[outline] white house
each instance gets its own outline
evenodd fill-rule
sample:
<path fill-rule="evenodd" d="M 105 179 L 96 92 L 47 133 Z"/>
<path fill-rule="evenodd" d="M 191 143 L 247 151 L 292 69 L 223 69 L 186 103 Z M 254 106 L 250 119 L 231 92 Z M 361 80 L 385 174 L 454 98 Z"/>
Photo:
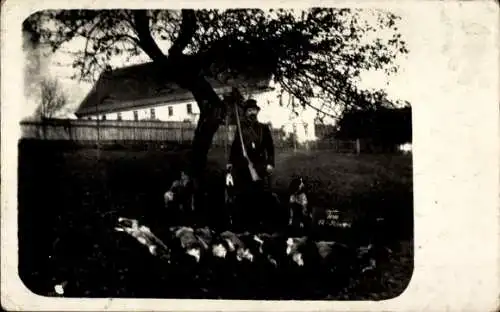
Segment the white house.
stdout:
<path fill-rule="evenodd" d="M 104 72 L 94 86 L 81 103 L 75 114 L 79 119 L 132 120 L 140 121 L 145 120 L 172 121 L 197 123 L 199 115 L 199 109 L 191 93 L 168 79 L 168 73 L 163 72 L 153 63 L 146 63 Z M 215 79 L 207 79 L 217 93 L 221 96 L 230 91 L 233 86 L 238 87 L 245 97 L 256 99 L 261 109 L 258 120 L 271 124 L 273 128 L 283 129 L 286 133 L 295 133 L 299 141 L 315 140 L 314 125 L 315 112 L 311 109 L 299 109 L 295 114 L 288 106 L 294 99 L 285 93 L 280 96 L 280 91 L 273 86 L 271 76 L 266 74 L 259 75 L 254 72 L 251 77 L 242 73 L 238 78 L 223 83 Z"/>
<path fill-rule="evenodd" d="M 312 109 L 305 109 L 301 107 L 297 108 L 296 107 L 294 112 L 291 108 L 292 103 L 295 99 L 287 93 L 282 94 L 276 87 L 271 90 L 253 94 L 248 96 L 255 99 L 261 108 L 259 119 L 262 122 L 270 123 L 273 128 L 283 129 L 287 134 L 295 133 L 299 142 L 311 141 L 316 140 L 314 123 L 316 115 L 315 111 Z"/>

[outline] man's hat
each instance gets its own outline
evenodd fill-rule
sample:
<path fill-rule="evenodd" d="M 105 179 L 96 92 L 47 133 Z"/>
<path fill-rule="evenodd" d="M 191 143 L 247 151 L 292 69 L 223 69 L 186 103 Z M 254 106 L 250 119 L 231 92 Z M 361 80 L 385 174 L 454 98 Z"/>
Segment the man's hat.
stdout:
<path fill-rule="evenodd" d="M 257 105 L 257 101 L 253 99 L 248 99 L 243 103 L 243 107 L 244 111 L 248 110 L 249 109 L 257 109 L 259 111 L 262 109 Z"/>

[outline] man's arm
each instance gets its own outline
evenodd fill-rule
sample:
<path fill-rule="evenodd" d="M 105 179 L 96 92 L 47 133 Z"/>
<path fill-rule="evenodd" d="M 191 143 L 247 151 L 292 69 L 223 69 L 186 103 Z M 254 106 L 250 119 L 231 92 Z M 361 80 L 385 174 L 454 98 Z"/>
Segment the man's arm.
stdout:
<path fill-rule="evenodd" d="M 267 158 L 267 164 L 268 164 L 274 167 L 275 165 L 275 153 L 274 144 L 270 128 L 269 126 L 265 125 L 263 135 L 264 135 L 263 139 L 264 147 L 266 152 Z"/>

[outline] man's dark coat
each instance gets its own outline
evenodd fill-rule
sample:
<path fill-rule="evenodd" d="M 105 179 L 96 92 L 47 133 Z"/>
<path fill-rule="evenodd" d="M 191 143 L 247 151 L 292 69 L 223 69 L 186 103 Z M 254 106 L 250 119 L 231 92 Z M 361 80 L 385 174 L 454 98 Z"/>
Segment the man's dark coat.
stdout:
<path fill-rule="evenodd" d="M 273 140 L 269 126 L 265 124 L 257 122 L 251 122 L 247 120 L 241 121 L 242 134 L 245 147 L 248 155 L 261 179 L 267 179 L 266 166 L 270 165 L 274 167 L 275 163 L 274 154 L 274 145 Z M 229 160 L 234 169 L 233 174 L 236 180 L 234 185 L 238 184 L 242 187 L 252 182 L 247 162 L 243 155 L 238 131 L 237 131 L 232 145 Z"/>
<path fill-rule="evenodd" d="M 239 133 L 236 131 L 229 158 L 229 163 L 233 164 L 232 171 L 235 189 L 237 211 L 235 217 L 235 222 L 236 226 L 242 226 L 248 230 L 248 226 L 252 227 L 255 226 L 259 227 L 266 218 L 264 216 L 269 214 L 266 208 L 267 196 L 270 190 L 271 185 L 270 178 L 266 171 L 267 165 L 275 165 L 273 140 L 269 126 L 261 123 L 244 120 L 241 124 L 243 140 L 248 155 L 261 179 L 257 184 L 252 180 L 246 159 L 243 155 Z"/>

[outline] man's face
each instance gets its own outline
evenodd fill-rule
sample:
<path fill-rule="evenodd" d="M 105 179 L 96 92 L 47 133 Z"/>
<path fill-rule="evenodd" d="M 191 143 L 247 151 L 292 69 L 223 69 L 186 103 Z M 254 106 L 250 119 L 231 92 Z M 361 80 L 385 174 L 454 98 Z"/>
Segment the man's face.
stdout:
<path fill-rule="evenodd" d="M 254 108 L 249 108 L 251 109 L 247 109 L 245 114 L 247 119 L 251 121 L 256 121 L 259 110 Z"/>

